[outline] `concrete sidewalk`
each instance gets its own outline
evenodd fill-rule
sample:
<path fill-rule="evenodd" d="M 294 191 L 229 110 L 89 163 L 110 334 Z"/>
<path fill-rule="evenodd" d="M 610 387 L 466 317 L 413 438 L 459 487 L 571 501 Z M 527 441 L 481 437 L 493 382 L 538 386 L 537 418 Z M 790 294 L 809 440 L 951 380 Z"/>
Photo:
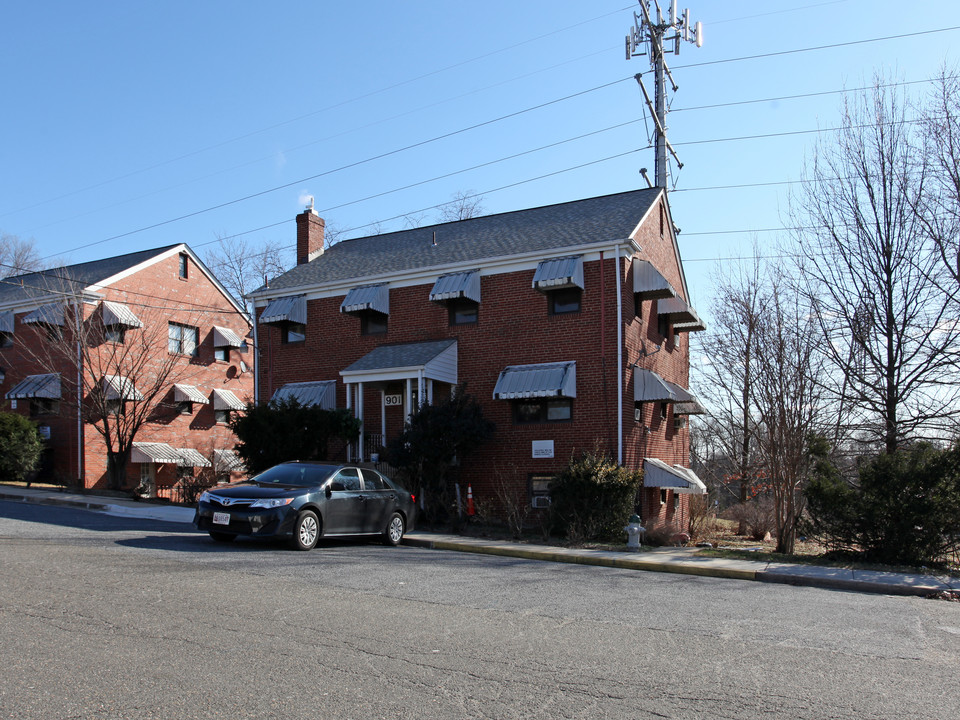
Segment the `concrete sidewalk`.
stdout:
<path fill-rule="evenodd" d="M 950 592 L 960 596 L 960 578 L 938 575 L 859 570 L 823 566 L 705 557 L 698 555 L 698 548 L 643 548 L 641 552 L 576 549 L 412 531 L 404 537 L 404 544 L 428 549 L 497 555 L 543 561 L 594 565 L 641 571 L 664 572 L 865 592 L 921 596 Z M 194 513 L 192 508 L 46 489 L 0 484 L 0 499 L 72 507 L 117 515 L 191 525 Z"/>

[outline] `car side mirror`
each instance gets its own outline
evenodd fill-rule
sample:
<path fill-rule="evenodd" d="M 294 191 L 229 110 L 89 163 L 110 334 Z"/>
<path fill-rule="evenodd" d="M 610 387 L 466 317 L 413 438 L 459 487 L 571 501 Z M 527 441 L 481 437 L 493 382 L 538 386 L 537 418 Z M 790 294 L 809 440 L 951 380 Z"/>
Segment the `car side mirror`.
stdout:
<path fill-rule="evenodd" d="M 346 490 L 346 486 L 341 482 L 332 482 L 328 488 L 329 490 L 334 491 L 342 491 Z"/>

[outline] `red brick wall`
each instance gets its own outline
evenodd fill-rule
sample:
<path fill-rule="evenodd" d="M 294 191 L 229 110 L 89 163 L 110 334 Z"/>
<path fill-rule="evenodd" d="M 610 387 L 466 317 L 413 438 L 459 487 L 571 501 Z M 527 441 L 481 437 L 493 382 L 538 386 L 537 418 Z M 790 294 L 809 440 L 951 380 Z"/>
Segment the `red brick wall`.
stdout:
<path fill-rule="evenodd" d="M 640 317 L 634 317 L 632 266 L 627 258 L 615 263 L 612 245 L 601 260 L 585 262 L 581 312 L 563 315 L 549 315 L 547 296 L 531 288 L 535 269 L 482 276 L 478 324 L 449 326 L 446 306 L 428 301 L 433 279 L 412 287 L 391 287 L 388 333 L 362 337 L 358 318 L 339 312 L 342 296 L 308 301 L 307 337 L 303 343 L 282 345 L 279 327 L 260 325 L 262 401 L 287 382 L 337 379 L 338 407 L 346 407 L 345 389 L 339 372 L 380 345 L 408 343 L 455 337 L 458 341 L 458 376 L 498 428 L 493 439 L 460 469 L 461 482 L 472 484 L 475 499 L 490 498 L 501 480 L 525 496 L 529 474 L 553 474 L 561 470 L 576 452 L 598 449 L 617 457 L 617 390 L 618 352 L 622 361 L 624 465 L 638 468 L 646 456 L 687 466 L 688 440 L 685 429 L 674 431 L 672 415 L 661 421 L 659 407 L 645 407 L 643 421 L 635 422 L 631 363 L 638 360 L 643 342 L 649 352 L 665 340 L 658 335 L 654 303 L 644 302 Z M 577 390 L 571 422 L 528 425 L 513 425 L 511 402 L 491 399 L 498 375 L 506 366 L 576 360 Z M 671 239 L 660 237 L 657 209 L 639 231 L 640 257 L 651 260 L 675 287 L 683 288 Z M 686 386 L 689 357 L 686 335 L 664 343 L 662 351 L 641 360 L 639 367 L 653 370 L 670 381 Z M 380 433 L 380 391 L 368 388 L 364 401 L 367 432 Z M 644 491 L 644 516 L 674 519 L 672 497 L 661 509 L 658 489 Z M 533 440 L 554 440 L 553 459 L 532 459 Z M 617 346 L 617 282 L 619 278 L 623 327 L 623 348 Z M 402 419 L 398 409 L 388 409 L 388 433 L 398 431 Z M 677 515 L 684 518 L 685 500 Z"/>
<path fill-rule="evenodd" d="M 229 328 L 242 337 L 248 335 L 248 325 L 217 288 L 190 260 L 187 279 L 179 278 L 179 255 L 174 254 L 100 291 L 104 299 L 126 304 L 145 324 L 144 330 L 130 329 L 128 333 L 148 332 L 158 362 L 168 357 L 167 338 L 168 320 L 200 328 L 199 354 L 195 359 L 184 356 L 169 379 L 171 390 L 162 398 L 164 402 L 135 436 L 135 441 L 167 443 L 174 447 L 194 448 L 211 459 L 213 449 L 230 449 L 237 440 L 225 425 L 215 425 L 212 405 L 195 404 L 192 416 L 181 416 L 165 405 L 172 400 L 172 383 L 194 384 L 208 398 L 214 388 L 230 390 L 243 401 L 253 396 L 253 374 L 238 372 L 240 358 L 252 367 L 252 354 L 230 349 L 229 362 L 215 361 L 212 334 L 213 325 Z M 70 397 L 61 401 L 61 417 L 41 419 L 51 427 L 50 447 L 55 451 L 55 471 L 61 478 L 89 488 L 107 486 L 105 440 L 93 425 L 88 424 L 83 427 L 83 469 L 77 467 L 77 409 Z M 18 313 L 14 347 L 0 350 L 0 362 L 6 370 L 6 377 L 0 388 L 4 394 L 27 375 L 50 372 L 58 369 L 41 366 L 23 350 L 27 343 L 39 344 L 45 341 L 44 331 L 19 323 L 23 313 Z M 134 487 L 139 481 L 140 465 L 132 462 L 128 467 L 128 484 Z M 172 466 L 159 466 L 158 479 L 168 475 L 176 476 L 176 468 Z M 75 376 L 76 368 L 65 363 L 59 370 L 65 376 Z M 29 400 L 20 400 L 16 412 L 29 413 Z M 86 305 L 87 318 L 99 312 L 96 305 Z"/>

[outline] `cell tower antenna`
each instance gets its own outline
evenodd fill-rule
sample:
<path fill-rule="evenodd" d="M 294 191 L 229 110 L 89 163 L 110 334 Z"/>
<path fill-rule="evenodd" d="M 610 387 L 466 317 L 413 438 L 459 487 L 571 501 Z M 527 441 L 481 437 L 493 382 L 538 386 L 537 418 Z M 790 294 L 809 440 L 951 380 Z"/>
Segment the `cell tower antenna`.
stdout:
<path fill-rule="evenodd" d="M 703 43 L 703 28 L 700 22 L 691 25 L 689 10 L 684 9 L 682 15 L 678 15 L 676 0 L 670 0 L 668 17 L 664 17 L 659 0 L 638 0 L 642 14 L 634 13 L 634 24 L 626 38 L 626 60 L 642 55 L 649 55 L 655 84 L 653 101 L 647 91 L 640 72 L 635 76 L 654 124 L 655 150 L 655 186 L 664 188 L 668 187 L 668 152 L 673 156 L 678 168 L 682 168 L 682 164 L 667 138 L 666 116 L 668 111 L 666 99 L 667 94 L 666 83 L 669 78 L 672 91 L 676 92 L 678 88 L 666 64 L 665 55 L 665 43 L 672 44 L 672 53 L 680 55 L 681 40 L 693 43 L 700 48 Z"/>

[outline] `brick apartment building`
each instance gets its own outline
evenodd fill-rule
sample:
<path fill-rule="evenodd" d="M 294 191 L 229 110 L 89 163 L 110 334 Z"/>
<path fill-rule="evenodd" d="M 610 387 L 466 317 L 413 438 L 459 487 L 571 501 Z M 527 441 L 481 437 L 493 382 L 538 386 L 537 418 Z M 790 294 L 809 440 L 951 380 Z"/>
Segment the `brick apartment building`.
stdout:
<path fill-rule="evenodd" d="M 601 448 L 627 468 L 644 468 L 643 520 L 688 523 L 686 495 L 705 491 L 689 467 L 688 415 L 702 410 L 688 391 L 689 333 L 705 327 L 691 306 L 665 192 L 653 188 L 343 241 L 324 247 L 324 221 L 309 209 L 297 217 L 297 266 L 252 294 L 258 317 L 258 401 L 293 395 L 304 402 L 351 409 L 363 422 L 364 434 L 352 453 L 366 459 L 398 432 L 417 401 L 430 402 L 463 381 L 497 427 L 494 439 L 459 469 L 461 484 L 471 483 L 476 498 L 489 497 L 502 482 L 539 508 L 548 504 L 548 482 L 578 451 Z"/>
<path fill-rule="evenodd" d="M 110 428 L 113 451 L 127 457 L 125 472 L 117 484 L 126 489 L 142 486 L 161 495 L 173 495 L 186 484 L 224 479 L 242 469 L 234 452 L 235 437 L 226 424 L 230 411 L 240 409 L 253 393 L 253 375 L 247 369 L 250 325 L 243 307 L 227 292 L 186 245 L 180 244 L 0 280 L 0 388 L 9 410 L 31 417 L 39 426 L 45 445 L 40 478 L 91 488 L 108 487 L 108 449 L 101 429 Z M 121 438 L 134 421 L 141 427 L 124 446 Z"/>

